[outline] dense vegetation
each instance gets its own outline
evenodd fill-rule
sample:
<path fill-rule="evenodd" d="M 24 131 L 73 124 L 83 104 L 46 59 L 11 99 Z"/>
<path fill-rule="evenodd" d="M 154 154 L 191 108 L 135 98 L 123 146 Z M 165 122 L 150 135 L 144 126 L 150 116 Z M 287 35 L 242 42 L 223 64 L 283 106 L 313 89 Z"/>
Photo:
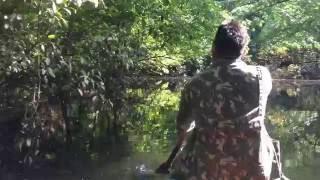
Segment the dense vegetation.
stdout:
<path fill-rule="evenodd" d="M 258 1 L 244 0 L 200 0 L 33 0 L 2 0 L 0 4 L 0 91 L 0 120 L 2 131 L 0 149 L 0 167 L 12 161 L 31 166 L 40 162 L 44 159 L 51 160 L 61 155 L 57 150 L 67 151 L 74 146 L 86 151 L 107 137 L 114 141 L 125 127 L 138 126 L 132 119 L 142 118 L 151 120 L 141 126 L 141 133 L 153 130 L 156 134 L 167 133 L 168 129 L 158 129 L 169 122 L 175 114 L 171 112 L 172 108 L 176 109 L 178 98 L 172 98 L 169 90 L 162 90 L 175 85 L 160 82 L 146 83 L 132 79 L 141 76 L 153 76 L 191 75 L 198 70 L 204 69 L 210 62 L 210 50 L 215 30 L 225 19 L 239 19 L 249 27 L 251 39 L 250 49 L 247 59 L 252 62 L 271 65 L 275 69 L 283 66 L 287 71 L 274 71 L 278 77 L 313 77 L 319 70 L 320 28 L 320 2 L 316 0 L 262 0 Z M 144 136 L 145 142 L 136 147 L 141 150 L 148 150 L 148 137 Z M 130 106 L 144 101 L 147 105 Z M 308 67 L 302 66 L 307 61 Z M 156 121 L 161 116 L 162 122 Z M 149 98 L 144 99 L 141 94 Z M 129 112 L 129 119 L 125 118 Z"/>

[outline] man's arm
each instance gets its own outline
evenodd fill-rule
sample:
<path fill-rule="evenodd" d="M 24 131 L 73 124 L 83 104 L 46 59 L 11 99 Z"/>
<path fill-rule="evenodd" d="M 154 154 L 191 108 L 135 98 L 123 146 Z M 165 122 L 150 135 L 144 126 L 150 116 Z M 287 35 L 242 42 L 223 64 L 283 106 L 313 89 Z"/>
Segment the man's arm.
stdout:
<path fill-rule="evenodd" d="M 169 158 L 156 169 L 156 173 L 169 173 L 169 169 L 172 163 L 180 149 L 185 139 L 187 131 L 190 126 L 191 122 L 189 122 L 190 120 L 190 115 L 191 109 L 189 101 L 190 101 L 189 92 L 190 94 L 190 92 L 187 85 L 184 90 L 181 94 L 181 98 L 180 101 L 179 110 L 176 121 L 177 136 L 177 140 L 176 144 L 169 157 Z"/>

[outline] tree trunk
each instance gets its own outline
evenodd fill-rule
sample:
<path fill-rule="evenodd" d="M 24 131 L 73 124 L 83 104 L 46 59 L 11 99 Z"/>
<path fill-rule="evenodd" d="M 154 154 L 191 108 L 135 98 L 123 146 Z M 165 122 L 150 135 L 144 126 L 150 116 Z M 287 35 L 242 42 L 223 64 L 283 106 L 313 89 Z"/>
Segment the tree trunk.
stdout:
<path fill-rule="evenodd" d="M 67 107 L 69 100 L 68 102 L 68 97 L 66 95 L 62 95 L 60 96 L 61 104 L 61 108 L 62 112 L 65 125 L 65 129 L 66 133 L 65 140 L 68 147 L 71 143 L 72 145 L 72 139 L 71 128 L 71 124 L 69 116 L 68 118 L 67 108 L 69 107 Z"/>

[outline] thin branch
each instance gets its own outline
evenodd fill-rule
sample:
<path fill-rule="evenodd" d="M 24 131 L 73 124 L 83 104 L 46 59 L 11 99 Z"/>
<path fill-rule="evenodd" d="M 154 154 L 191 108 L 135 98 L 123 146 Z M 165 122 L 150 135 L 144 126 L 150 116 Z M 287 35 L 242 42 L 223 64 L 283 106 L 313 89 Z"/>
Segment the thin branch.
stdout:
<path fill-rule="evenodd" d="M 175 60 L 175 59 L 169 56 L 163 55 L 158 55 L 160 56 L 155 56 L 143 58 L 138 60 L 138 62 L 149 60 L 153 59 L 164 58 L 168 59 Z"/>

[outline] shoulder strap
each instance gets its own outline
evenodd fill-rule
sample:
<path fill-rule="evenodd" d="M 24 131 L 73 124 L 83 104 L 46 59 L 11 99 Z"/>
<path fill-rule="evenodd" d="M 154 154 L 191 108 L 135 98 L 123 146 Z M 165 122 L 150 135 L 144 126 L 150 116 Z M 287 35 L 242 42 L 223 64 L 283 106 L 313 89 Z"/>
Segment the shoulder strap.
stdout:
<path fill-rule="evenodd" d="M 262 98 L 263 94 L 262 83 L 262 71 L 260 66 L 256 66 L 257 70 L 258 83 L 259 91 L 259 101 L 258 110 L 258 114 L 259 116 L 263 116 L 263 105 Z"/>
<path fill-rule="evenodd" d="M 275 140 L 270 137 L 272 141 L 272 150 L 274 154 L 274 158 L 276 166 L 277 169 L 280 177 L 277 179 L 274 180 L 281 180 L 281 179 L 285 180 L 289 180 L 289 178 L 288 178 L 283 174 L 282 170 L 282 166 L 280 158 L 280 142 L 277 140 Z M 263 91 L 262 85 L 263 83 L 262 70 L 260 66 L 256 66 L 257 72 L 258 81 L 259 91 L 259 97 L 258 114 L 260 116 L 264 116 L 263 111 L 263 99 L 262 101 Z"/>

